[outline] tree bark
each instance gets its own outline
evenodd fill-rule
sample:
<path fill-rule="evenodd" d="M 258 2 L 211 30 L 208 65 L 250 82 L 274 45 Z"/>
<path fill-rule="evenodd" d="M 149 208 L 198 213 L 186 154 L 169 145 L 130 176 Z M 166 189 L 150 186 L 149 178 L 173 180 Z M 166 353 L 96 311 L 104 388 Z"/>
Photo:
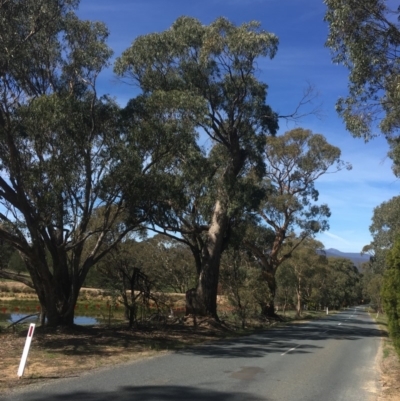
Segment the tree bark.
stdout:
<path fill-rule="evenodd" d="M 77 278 L 74 285 L 69 281 L 71 280 L 63 281 L 57 280 L 57 278 L 46 273 L 48 272 L 47 267 L 43 268 L 36 267 L 36 271 L 43 273 L 40 278 L 35 275 L 33 277 L 33 283 L 41 305 L 42 313 L 41 323 L 44 324 L 47 319 L 46 325 L 51 326 L 70 326 L 74 324 L 74 316 L 75 308 L 80 288 Z"/>
<path fill-rule="evenodd" d="M 68 292 L 69 293 L 56 293 L 55 288 L 51 288 L 46 291 L 45 289 L 45 301 L 42 307 L 45 313 L 47 321 L 47 325 L 55 327 L 58 326 L 72 326 L 74 323 L 74 315 L 76 303 L 77 302 L 78 292 L 72 294 Z"/>
<path fill-rule="evenodd" d="M 302 294 L 300 289 L 297 289 L 296 294 L 297 292 L 297 298 L 296 313 L 298 317 L 300 317 L 302 313 L 302 305 L 301 300 Z"/>
<path fill-rule="evenodd" d="M 273 318 L 275 319 L 280 317 L 275 313 L 275 306 L 274 302 L 276 291 L 276 287 L 275 271 L 271 269 L 263 272 L 262 276 L 268 285 L 269 293 L 264 301 L 260 302 L 261 312 L 261 316 L 267 318 Z"/>
<path fill-rule="evenodd" d="M 192 314 L 200 316 L 206 316 L 214 318 L 218 320 L 217 309 L 217 296 L 219 276 L 220 261 L 224 244 L 224 239 L 228 225 L 228 219 L 226 210 L 221 201 L 217 200 L 215 205 L 210 228 L 207 234 L 206 246 L 202 249 L 201 262 L 201 268 L 196 289 L 189 290 L 186 294 L 186 314 Z"/>
<path fill-rule="evenodd" d="M 296 290 L 297 298 L 296 313 L 298 317 L 300 317 L 302 313 L 302 301 L 301 303 L 302 296 L 301 281 L 301 277 L 299 277 L 297 286 Z"/>

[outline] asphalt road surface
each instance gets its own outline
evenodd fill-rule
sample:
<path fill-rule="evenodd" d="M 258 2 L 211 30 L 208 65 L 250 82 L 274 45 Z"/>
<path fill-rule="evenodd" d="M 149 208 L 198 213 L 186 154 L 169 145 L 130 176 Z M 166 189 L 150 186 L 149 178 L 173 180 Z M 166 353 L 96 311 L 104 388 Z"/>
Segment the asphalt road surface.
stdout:
<path fill-rule="evenodd" d="M 34 401 L 129 401 L 266 401 L 329 401 L 333 400 L 364 401 L 375 400 L 379 391 L 378 373 L 376 362 L 381 336 L 380 331 L 363 307 L 354 307 L 321 320 L 279 328 L 243 338 L 194 347 L 186 350 L 112 368 L 92 372 L 78 378 L 55 380 L 42 386 L 11 394 L 0 399 L 10 401 L 25 400 Z"/>

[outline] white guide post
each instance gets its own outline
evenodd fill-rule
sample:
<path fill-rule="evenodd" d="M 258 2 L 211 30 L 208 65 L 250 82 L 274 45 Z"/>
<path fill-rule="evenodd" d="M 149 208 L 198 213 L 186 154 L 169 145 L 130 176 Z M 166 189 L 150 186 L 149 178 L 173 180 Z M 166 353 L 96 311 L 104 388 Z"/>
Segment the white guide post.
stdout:
<path fill-rule="evenodd" d="M 31 323 L 28 332 L 25 344 L 20 363 L 17 375 L 20 379 L 22 375 L 23 375 L 29 350 L 33 335 L 35 327 L 35 324 Z"/>

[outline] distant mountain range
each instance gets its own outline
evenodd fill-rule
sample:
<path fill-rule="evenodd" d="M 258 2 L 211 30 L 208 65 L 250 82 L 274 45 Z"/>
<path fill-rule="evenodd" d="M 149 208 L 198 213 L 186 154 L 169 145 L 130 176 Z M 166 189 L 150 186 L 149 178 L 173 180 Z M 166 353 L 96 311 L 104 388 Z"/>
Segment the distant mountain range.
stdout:
<path fill-rule="evenodd" d="M 355 266 L 359 268 L 361 264 L 369 261 L 369 255 L 362 255 L 359 253 L 342 252 L 336 249 L 330 248 L 325 250 L 324 251 L 327 257 L 345 258 L 348 259 L 352 260 Z"/>

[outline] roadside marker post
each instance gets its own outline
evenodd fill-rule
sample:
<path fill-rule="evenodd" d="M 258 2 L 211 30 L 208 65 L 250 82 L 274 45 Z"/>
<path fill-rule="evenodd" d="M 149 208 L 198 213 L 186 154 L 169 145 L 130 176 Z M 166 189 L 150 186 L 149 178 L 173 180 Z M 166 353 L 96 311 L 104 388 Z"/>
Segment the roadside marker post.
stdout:
<path fill-rule="evenodd" d="M 18 378 L 21 378 L 24 372 L 25 367 L 27 358 L 33 335 L 35 327 L 35 323 L 31 323 L 29 327 L 27 336 L 25 344 L 20 363 L 17 375 L 18 375 Z"/>

